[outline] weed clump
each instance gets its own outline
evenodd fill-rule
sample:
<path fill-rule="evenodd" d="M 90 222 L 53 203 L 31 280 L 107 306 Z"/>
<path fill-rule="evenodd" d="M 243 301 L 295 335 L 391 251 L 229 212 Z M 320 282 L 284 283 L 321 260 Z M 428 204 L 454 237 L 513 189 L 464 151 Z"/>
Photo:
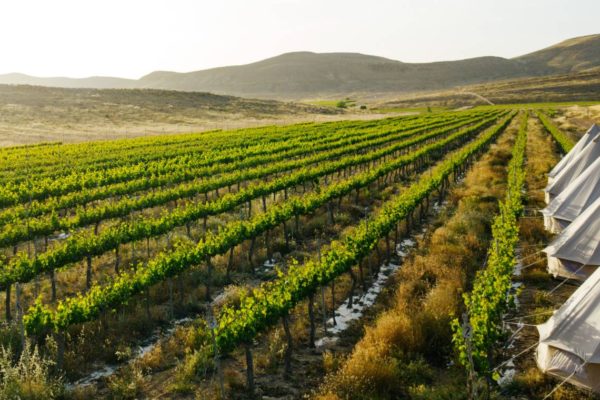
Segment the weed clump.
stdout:
<path fill-rule="evenodd" d="M 55 399 L 60 397 L 64 394 L 64 389 L 61 377 L 56 377 L 52 375 L 53 368 L 55 363 L 49 359 L 40 354 L 38 347 L 33 345 L 28 341 L 26 341 L 20 354 L 17 358 L 11 347 L 0 347 L 0 398 L 12 400 L 40 400 Z"/>

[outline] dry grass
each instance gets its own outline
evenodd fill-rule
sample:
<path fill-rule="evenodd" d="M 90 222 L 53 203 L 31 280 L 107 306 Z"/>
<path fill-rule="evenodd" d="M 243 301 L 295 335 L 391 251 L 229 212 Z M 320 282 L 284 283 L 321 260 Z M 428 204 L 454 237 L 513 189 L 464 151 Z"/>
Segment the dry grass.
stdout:
<path fill-rule="evenodd" d="M 72 142 L 119 139 L 129 137 L 152 136 L 173 133 L 198 132 L 221 129 L 225 130 L 272 125 L 283 125 L 302 122 L 321 122 L 354 119 L 373 119 L 391 116 L 387 114 L 344 111 L 327 107 L 319 107 L 305 104 L 240 98 L 202 93 L 152 90 L 113 90 L 48 88 L 32 86 L 12 86 L 0 85 L 0 147 L 53 141 Z"/>
<path fill-rule="evenodd" d="M 253 347 L 257 391 L 273 396 L 287 395 L 292 397 L 307 390 L 307 385 L 321 379 L 325 370 L 337 369 L 344 357 L 333 353 L 324 359 L 319 350 L 308 349 L 308 327 L 307 304 L 303 304 L 290 313 L 290 324 L 293 347 L 292 367 L 294 371 L 294 380 L 283 380 L 282 362 L 285 345 L 280 324 L 258 337 Z M 376 184 L 361 192 L 357 204 L 354 195 L 342 200 L 340 209 L 336 207 L 335 224 L 329 223 L 326 210 L 321 210 L 314 215 L 302 219 L 300 226 L 302 231 L 300 243 L 292 243 L 292 250 L 285 253 L 285 263 L 290 263 L 289 257 L 301 258 L 314 257 L 316 253 L 317 242 L 316 237 L 320 237 L 321 244 L 351 233 L 352 227 L 359 220 L 363 218 L 363 207 L 368 205 L 370 209 L 377 210 L 384 198 L 388 197 L 392 192 L 402 190 L 406 182 L 399 182 L 393 189 L 380 187 Z M 346 301 L 351 287 L 351 278 L 346 274 L 335 281 L 335 301 L 333 303 L 331 286 L 325 289 L 325 299 L 329 318 L 333 308 Z M 242 275 L 236 275 L 233 280 L 245 284 L 241 287 L 233 285 L 227 288 L 224 303 L 236 304 L 242 291 L 261 282 L 256 275 L 249 280 L 239 279 Z M 235 376 L 241 377 L 245 372 L 244 354 L 237 350 L 223 361 L 223 369 L 226 377 L 233 372 L 238 372 Z M 157 375 L 173 376 L 173 380 L 181 382 L 176 376 L 186 376 L 180 372 L 186 371 L 189 355 L 177 356 L 176 369 L 168 365 L 169 370 Z M 356 323 L 345 332 L 344 337 L 340 339 L 340 346 L 345 346 L 347 341 L 354 342 L 362 332 L 361 323 Z M 203 377 L 199 376 L 191 380 L 204 390 L 216 391 L 213 373 Z M 163 349 L 147 360 L 146 364 L 156 371 L 161 371 L 164 355 L 167 351 Z M 322 337 L 322 305 L 320 292 L 316 299 L 314 312 L 317 318 L 317 338 Z M 243 395 L 244 391 L 237 388 L 235 381 L 230 385 L 225 378 L 225 391 L 236 398 Z M 385 252 L 383 243 L 377 252 L 372 255 L 372 264 L 375 266 L 382 262 L 379 258 Z M 158 389 L 150 385 L 145 392 L 148 396 L 154 395 Z M 189 391 L 193 389 L 191 385 L 179 385 L 178 391 Z M 368 268 L 366 260 L 363 266 L 366 281 L 372 280 L 367 275 Z M 180 355 L 182 349 L 199 347 L 180 344 L 178 346 Z M 359 286 L 355 291 L 355 295 L 362 290 Z M 312 366 L 307 370 L 307 363 Z M 275 237 L 281 237 L 279 232 Z M 184 331 L 190 328 L 180 328 Z"/>
<path fill-rule="evenodd" d="M 435 384 L 434 375 L 435 367 L 444 365 L 451 355 L 450 329 L 449 322 L 460 310 L 462 293 L 475 269 L 479 267 L 487 249 L 491 219 L 497 209 L 497 200 L 504 194 L 505 167 L 509 157 L 513 135 L 503 135 L 500 140 L 467 175 L 463 184 L 451 192 L 449 198 L 454 215 L 441 215 L 441 219 L 447 221 L 421 243 L 417 254 L 405 261 L 397 276 L 399 285 L 394 295 L 393 307 L 381 314 L 373 325 L 366 328 L 365 336 L 355 347 L 348 359 L 338 371 L 329 375 L 320 389 L 317 399 L 382 399 L 405 398 L 432 398 L 433 392 L 423 389 Z M 460 382 L 454 382 L 452 393 L 461 394 Z M 435 395 L 444 398 L 441 390 Z M 515 129 L 513 124 L 510 129 L 513 134 Z"/>
<path fill-rule="evenodd" d="M 537 367 L 533 366 L 518 374 L 515 379 L 505 390 L 507 396 L 525 396 L 529 399 L 542 399 L 553 390 L 558 382 L 554 379 L 542 373 Z M 586 391 L 578 390 L 567 384 L 557 388 L 555 392 L 548 398 L 552 400 L 571 400 L 598 399 L 595 395 Z"/>
<path fill-rule="evenodd" d="M 480 96 L 491 101 L 496 104 L 511 104 L 534 103 L 586 101 L 598 101 L 598 94 L 600 87 L 600 69 L 596 69 L 590 71 L 568 74 L 529 78 L 516 79 L 464 86 L 455 89 L 408 94 L 380 104 L 381 108 L 401 108 L 435 106 L 450 107 L 460 107 L 484 105 L 488 104 Z"/>
<path fill-rule="evenodd" d="M 0 398 L 5 399 L 34 400 L 47 400 L 58 398 L 63 394 L 64 390 L 61 377 L 53 376 L 54 364 L 48 355 L 43 355 L 41 351 L 38 347 L 27 341 L 19 354 L 15 353 L 11 348 L 0 347 Z"/>
<path fill-rule="evenodd" d="M 138 299 L 97 323 L 88 324 L 83 332 L 73 329 L 76 334 L 68 340 L 65 364 L 74 375 L 90 370 L 90 360 L 102 360 L 110 362 L 122 361 L 131 356 L 135 339 L 141 337 L 155 326 L 170 319 L 168 308 L 168 290 L 166 285 L 159 285 L 151 290 L 151 318 L 146 318 L 143 299 Z M 196 328 L 178 330 L 174 337 L 151 352 L 136 365 L 137 371 L 126 367 L 113 379 L 114 393 L 120 393 L 124 396 L 137 396 L 141 387 L 149 383 L 145 377 L 140 378 L 139 371 L 145 374 L 171 368 L 184 359 L 173 373 L 173 381 L 169 383 L 176 392 L 189 392 L 195 389 L 191 384 L 199 381 L 202 376 L 198 371 L 208 365 L 203 354 L 185 354 L 182 349 L 200 347 L 193 334 Z M 415 324 L 410 316 L 406 326 L 420 327 L 413 332 L 414 342 L 396 351 L 408 354 L 419 348 L 426 354 L 426 346 L 449 346 L 440 327 L 447 325 L 448 309 L 439 306 L 452 307 L 459 303 L 459 295 L 429 270 L 438 260 L 422 258 L 418 263 L 422 273 L 416 272 L 413 286 L 407 288 L 406 298 L 416 295 L 423 301 L 424 319 Z M 342 203 L 343 210 L 337 215 L 335 225 L 328 224 L 325 209 L 303 221 L 303 245 L 299 248 L 309 254 L 315 254 L 315 230 L 326 233 L 324 240 L 330 240 L 340 236 L 346 227 L 355 223 L 363 214 L 352 214 L 354 197 Z M 441 244 L 451 242 L 452 246 L 443 247 L 449 259 L 447 268 L 439 272 L 456 279 L 453 271 L 459 261 L 460 249 L 466 240 L 470 246 L 478 247 L 478 236 L 486 234 L 485 230 L 480 232 L 470 226 L 470 221 L 459 220 L 454 230 L 461 233 L 462 238 L 452 233 L 435 239 Z M 390 379 L 401 375 L 401 382 L 428 382 L 430 374 L 426 365 L 418 357 L 405 364 L 389 364 L 381 374 L 388 376 L 381 381 L 381 386 L 393 391 L 399 386 Z M 184 292 L 189 298 L 176 306 L 185 312 L 188 304 L 195 303 L 203 296 L 202 271 L 197 270 L 185 276 Z M 490 173 L 480 171 L 477 178 L 468 178 L 481 185 L 480 191 L 489 191 L 497 180 L 494 176 L 494 171 L 502 171 L 501 161 L 507 152 L 497 147 L 489 163 Z M 296 344 L 306 340 L 306 318 L 303 311 L 292 315 L 292 335 Z M 368 205 L 376 209 L 389 192 L 373 188 L 361 195 L 361 205 Z M 280 363 L 278 354 L 281 350 L 275 346 L 268 357 L 263 360 L 256 358 L 258 372 L 274 370 Z M 347 275 L 336 281 L 336 306 L 346 297 L 350 287 L 350 280 Z M 217 271 L 215 286 L 222 287 L 225 283 L 220 281 L 227 259 L 216 258 L 215 263 Z M 236 265 L 244 266 L 247 246 L 239 246 L 236 250 Z M 237 288 L 228 293 L 228 302 L 235 304 L 244 288 Z M 77 267 L 71 275 L 65 276 L 65 281 L 76 286 Z M 387 340 L 400 340 L 407 333 L 401 330 L 396 332 Z M 124 386 L 128 378 L 137 382 L 132 389 Z M 175 301 L 179 304 L 179 289 L 175 281 Z M 329 308 L 332 298 L 328 289 L 326 299 Z M 464 196 L 475 196 L 475 189 L 470 189 Z M 486 207 L 495 208 L 494 203 L 486 199 Z M 473 219 L 485 218 L 476 212 Z M 475 231 L 465 239 L 463 233 Z M 423 334 L 424 329 L 430 329 L 432 333 Z M 281 232 L 274 232 L 274 236 L 281 237 Z M 123 338 L 122 331 L 131 333 Z M 267 257 L 261 253 L 257 258 Z M 249 277 L 240 271 L 240 276 Z M 103 271 L 97 270 L 96 277 Z M 235 379 L 229 387 L 235 386 Z"/>
<path fill-rule="evenodd" d="M 207 393 L 216 393 L 215 372 L 202 352 L 191 352 L 187 349 L 212 348 L 201 344 L 198 337 L 199 333 L 208 331 L 194 325 L 178 327 L 170 338 L 160 341 L 154 349 L 135 362 L 149 378 L 139 382 L 145 386 L 141 389 L 144 396 L 162 395 L 165 391 L 187 396 L 193 393 L 201 398 Z M 102 323 L 85 324 L 88 330 L 84 338 L 69 341 L 68 357 L 74 357 L 68 364 L 73 373 L 78 373 L 75 364 L 88 365 L 86 359 L 106 359 L 112 362 L 116 359 L 117 341 L 122 337 L 118 332 L 146 323 L 150 324 L 147 328 L 169 320 L 168 307 L 168 290 L 166 285 L 159 285 L 150 291 L 152 322 L 145 317 L 145 300 L 142 298 L 107 319 L 109 330 L 102 330 Z M 340 234 L 362 217 L 362 212 L 352 215 L 355 205 L 353 196 L 340 204 L 342 208 L 336 211 L 335 224 L 330 224 L 325 208 L 310 216 L 301 219 L 302 243 L 293 243 L 284 258 L 285 263 L 289 263 L 289 258 L 303 254 L 315 256 L 317 242 L 314 235 L 322 236 L 321 243 L 338 238 Z M 250 275 L 247 265 L 248 244 L 236 247 L 234 259 L 235 270 L 232 274 L 233 284 L 221 280 L 228 257 L 216 257 L 213 264 L 216 268 L 213 295 L 219 286 L 225 291 L 213 311 L 216 315 L 224 304 L 234 305 L 238 303 L 242 294 L 265 279 L 270 279 L 267 275 Z M 277 327 L 258 339 L 259 345 L 254 357 L 258 384 L 263 377 L 271 383 L 281 368 L 285 343 L 281 328 Z M 244 383 L 243 354 L 234 353 L 223 361 L 226 393 L 237 394 L 245 392 L 239 389 Z M 290 316 L 290 325 L 295 349 L 306 345 L 308 320 L 305 307 L 299 307 Z M 188 303 L 202 303 L 204 291 L 200 272 L 195 270 L 184 278 L 184 293 L 197 292 L 195 300 Z M 349 277 L 345 276 L 335 282 L 336 307 L 345 298 L 351 285 Z M 361 193 L 359 201 L 376 208 L 384 195 L 374 189 L 368 193 Z M 255 263 L 260 265 L 266 256 L 262 239 L 257 242 Z M 278 229 L 271 233 L 273 248 L 283 247 L 282 231 Z M 127 356 L 129 347 L 135 344 L 136 333 L 125 340 L 119 354 Z M 124 366 L 117 372 L 117 377 L 130 376 L 133 372 L 130 367 Z M 127 388 L 122 387 L 122 379 L 115 378 L 115 392 L 121 390 L 125 393 Z M 175 292 L 176 312 L 180 309 L 177 279 L 174 285 Z M 325 296 L 329 313 L 331 311 L 331 292 L 328 288 Z M 321 316 L 320 299 L 315 306 L 315 314 Z M 165 385 L 155 385 L 153 381 L 162 379 L 167 376 Z M 92 328 L 95 340 L 88 340 Z M 106 393 L 102 392 L 98 397 L 111 397 Z"/>
<path fill-rule="evenodd" d="M 531 215 L 537 215 L 537 218 L 524 218 L 520 220 L 521 257 L 527 257 L 526 263 L 531 264 L 521 275 L 523 289 L 519 296 L 520 308 L 508 318 L 514 319 L 522 316 L 523 323 L 535 325 L 545 322 L 554 310 L 564 302 L 577 287 L 565 284 L 551 295 L 550 291 L 559 283 L 546 272 L 545 254 L 536 254 L 551 240 L 552 235 L 544 230 L 542 217 L 532 212 L 545 206 L 542 189 L 547 185 L 547 172 L 555 165 L 559 158 L 556 146 L 549 135 L 542 128 L 538 120 L 534 118 L 529 119 L 526 161 L 526 180 L 527 192 L 525 204 Z M 507 359 L 512 356 L 524 352 L 515 362 L 517 373 L 515 379 L 501 390 L 506 398 L 542 399 L 552 391 L 560 381 L 544 374 L 536 367 L 534 352 L 525 350 L 536 344 L 539 338 L 538 334 L 534 327 L 528 326 L 517 337 L 511 349 L 505 352 L 503 359 Z M 597 398 L 566 383 L 557 389 L 550 398 L 556 400 L 590 399 Z"/>
<path fill-rule="evenodd" d="M 328 374 L 336 372 L 340 367 L 343 363 L 344 359 L 342 356 L 335 354 L 329 350 L 325 350 L 322 355 L 323 359 L 323 371 Z"/>
<path fill-rule="evenodd" d="M 578 140 L 587 129 L 594 123 L 600 123 L 600 106 L 598 105 L 585 107 L 576 105 L 566 108 L 557 110 L 557 115 L 554 116 L 553 120 L 561 130 L 567 132 L 574 140 Z"/>

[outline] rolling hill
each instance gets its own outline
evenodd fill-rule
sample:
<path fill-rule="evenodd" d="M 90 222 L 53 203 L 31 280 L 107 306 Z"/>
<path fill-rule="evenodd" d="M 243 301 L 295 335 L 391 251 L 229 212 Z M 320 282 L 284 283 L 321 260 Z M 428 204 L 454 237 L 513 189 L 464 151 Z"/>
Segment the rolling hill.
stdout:
<path fill-rule="evenodd" d="M 195 132 L 216 129 L 226 129 L 319 120 L 339 119 L 344 117 L 340 110 L 290 102 L 283 102 L 272 100 L 248 99 L 197 92 L 170 91 L 151 89 L 103 89 L 61 88 L 25 85 L 0 85 L 0 146 L 54 141 L 71 142 L 186 132 Z"/>
<path fill-rule="evenodd" d="M 248 97 L 290 99 L 329 97 L 354 93 L 405 93 L 418 91 L 446 89 L 458 86 L 509 79 L 573 73 L 600 66 L 600 34 L 570 39 L 541 50 L 511 59 L 490 56 L 454 61 L 426 63 L 406 63 L 381 57 L 352 53 L 327 53 L 297 52 L 285 54 L 250 64 L 216 68 L 186 73 L 159 71 L 151 73 L 137 80 L 103 77 L 93 77 L 81 79 L 57 78 L 37 78 L 19 74 L 0 75 L 0 84 L 25 84 L 66 87 L 120 88 L 146 88 L 205 92 Z"/>
<path fill-rule="evenodd" d="M 455 108 L 468 106 L 485 105 L 490 103 L 499 104 L 535 103 L 586 101 L 600 101 L 600 67 L 577 72 L 544 76 L 521 78 L 474 84 L 436 91 L 431 91 L 416 93 L 400 94 L 390 99 L 379 99 L 380 102 L 371 105 L 373 109 L 398 109 L 428 107 L 444 107 Z"/>
<path fill-rule="evenodd" d="M 25 74 L 17 73 L 12 73 L 8 74 L 0 75 L 0 84 L 41 86 L 65 88 L 82 88 L 105 89 L 117 89 L 136 88 L 138 85 L 137 81 L 123 78 L 103 77 L 74 78 L 60 77 L 50 77 L 46 78 L 30 76 Z"/>

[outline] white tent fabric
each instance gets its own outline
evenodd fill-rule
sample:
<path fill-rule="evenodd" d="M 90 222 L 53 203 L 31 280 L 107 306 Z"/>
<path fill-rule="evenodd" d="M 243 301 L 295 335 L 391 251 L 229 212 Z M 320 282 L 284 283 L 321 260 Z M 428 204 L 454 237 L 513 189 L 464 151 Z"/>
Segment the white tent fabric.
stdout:
<path fill-rule="evenodd" d="M 582 173 L 574 180 L 557 196 L 553 199 L 547 207 L 543 210 L 545 228 L 553 233 L 559 233 L 574 220 L 597 199 L 600 198 L 600 158 L 598 158 Z"/>
<path fill-rule="evenodd" d="M 600 198 L 598 198 L 580 215 L 570 224 L 543 250 L 548 256 L 548 271 L 555 276 L 559 276 L 571 278 L 579 280 L 584 280 L 595 271 L 600 264 Z"/>
<path fill-rule="evenodd" d="M 600 137 L 597 136 L 566 165 L 562 170 L 545 189 L 546 201 L 548 203 L 552 201 L 559 194 L 590 165 L 597 159 L 600 158 Z"/>
<path fill-rule="evenodd" d="M 538 366 L 543 372 L 566 380 L 570 383 L 600 393 L 600 301 L 600 270 L 596 270 L 551 317 L 547 322 L 536 326 L 540 336 L 536 354 L 536 361 Z"/>
<path fill-rule="evenodd" d="M 575 145 L 555 166 L 548 174 L 548 184 L 552 183 L 554 179 L 574 157 L 578 154 L 594 139 L 600 134 L 600 127 L 594 123 Z"/>

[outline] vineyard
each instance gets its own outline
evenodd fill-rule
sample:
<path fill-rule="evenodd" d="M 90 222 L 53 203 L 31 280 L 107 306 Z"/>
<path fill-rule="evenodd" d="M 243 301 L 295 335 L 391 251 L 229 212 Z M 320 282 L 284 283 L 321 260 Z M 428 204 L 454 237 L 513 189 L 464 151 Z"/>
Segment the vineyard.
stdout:
<path fill-rule="evenodd" d="M 531 107 L 481 107 L 470 110 L 427 113 L 373 120 L 313 123 L 75 144 L 46 143 L 0 149 L 0 289 L 4 295 L 0 344 L 19 354 L 30 354 L 32 345 L 49 361 L 48 374 L 58 379 L 61 396 L 68 398 L 153 398 L 168 394 L 178 398 L 301 398 L 304 394 L 324 399 L 395 398 L 385 380 L 360 386 L 360 374 L 348 372 L 363 343 L 363 324 L 373 325 L 364 338 L 370 337 L 384 318 L 376 315 L 392 305 L 391 297 L 438 228 L 449 231 L 451 215 L 473 218 L 474 209 L 485 207 L 475 244 L 461 241 L 455 246 L 476 248 L 468 262 L 474 265 L 457 270 L 459 284 L 448 289 L 447 311 L 432 336 L 412 348 L 395 345 L 417 374 L 415 365 L 453 363 L 461 387 L 471 394 L 497 380 L 497 350 L 505 335 L 501 318 L 514 308 L 513 274 L 521 234 L 519 226 L 524 210 L 530 124 L 536 123 L 561 152 L 569 151 L 574 141 L 553 122 L 550 111 Z M 424 270 L 437 267 L 434 262 L 423 268 L 408 299 L 422 303 L 443 277 Z M 496 175 L 487 182 L 489 193 L 461 196 L 487 161 Z M 428 394 L 406 389 L 406 398 L 428 398 Z M 416 329 L 396 339 L 409 342 Z M 427 346 L 439 347 L 439 353 L 430 357 Z M 390 372 L 389 381 L 405 382 L 397 376 Z M 332 381 L 349 382 L 346 390 Z M 471 233 L 465 221 L 464 237 Z M 335 350 L 347 355 L 335 359 Z"/>

